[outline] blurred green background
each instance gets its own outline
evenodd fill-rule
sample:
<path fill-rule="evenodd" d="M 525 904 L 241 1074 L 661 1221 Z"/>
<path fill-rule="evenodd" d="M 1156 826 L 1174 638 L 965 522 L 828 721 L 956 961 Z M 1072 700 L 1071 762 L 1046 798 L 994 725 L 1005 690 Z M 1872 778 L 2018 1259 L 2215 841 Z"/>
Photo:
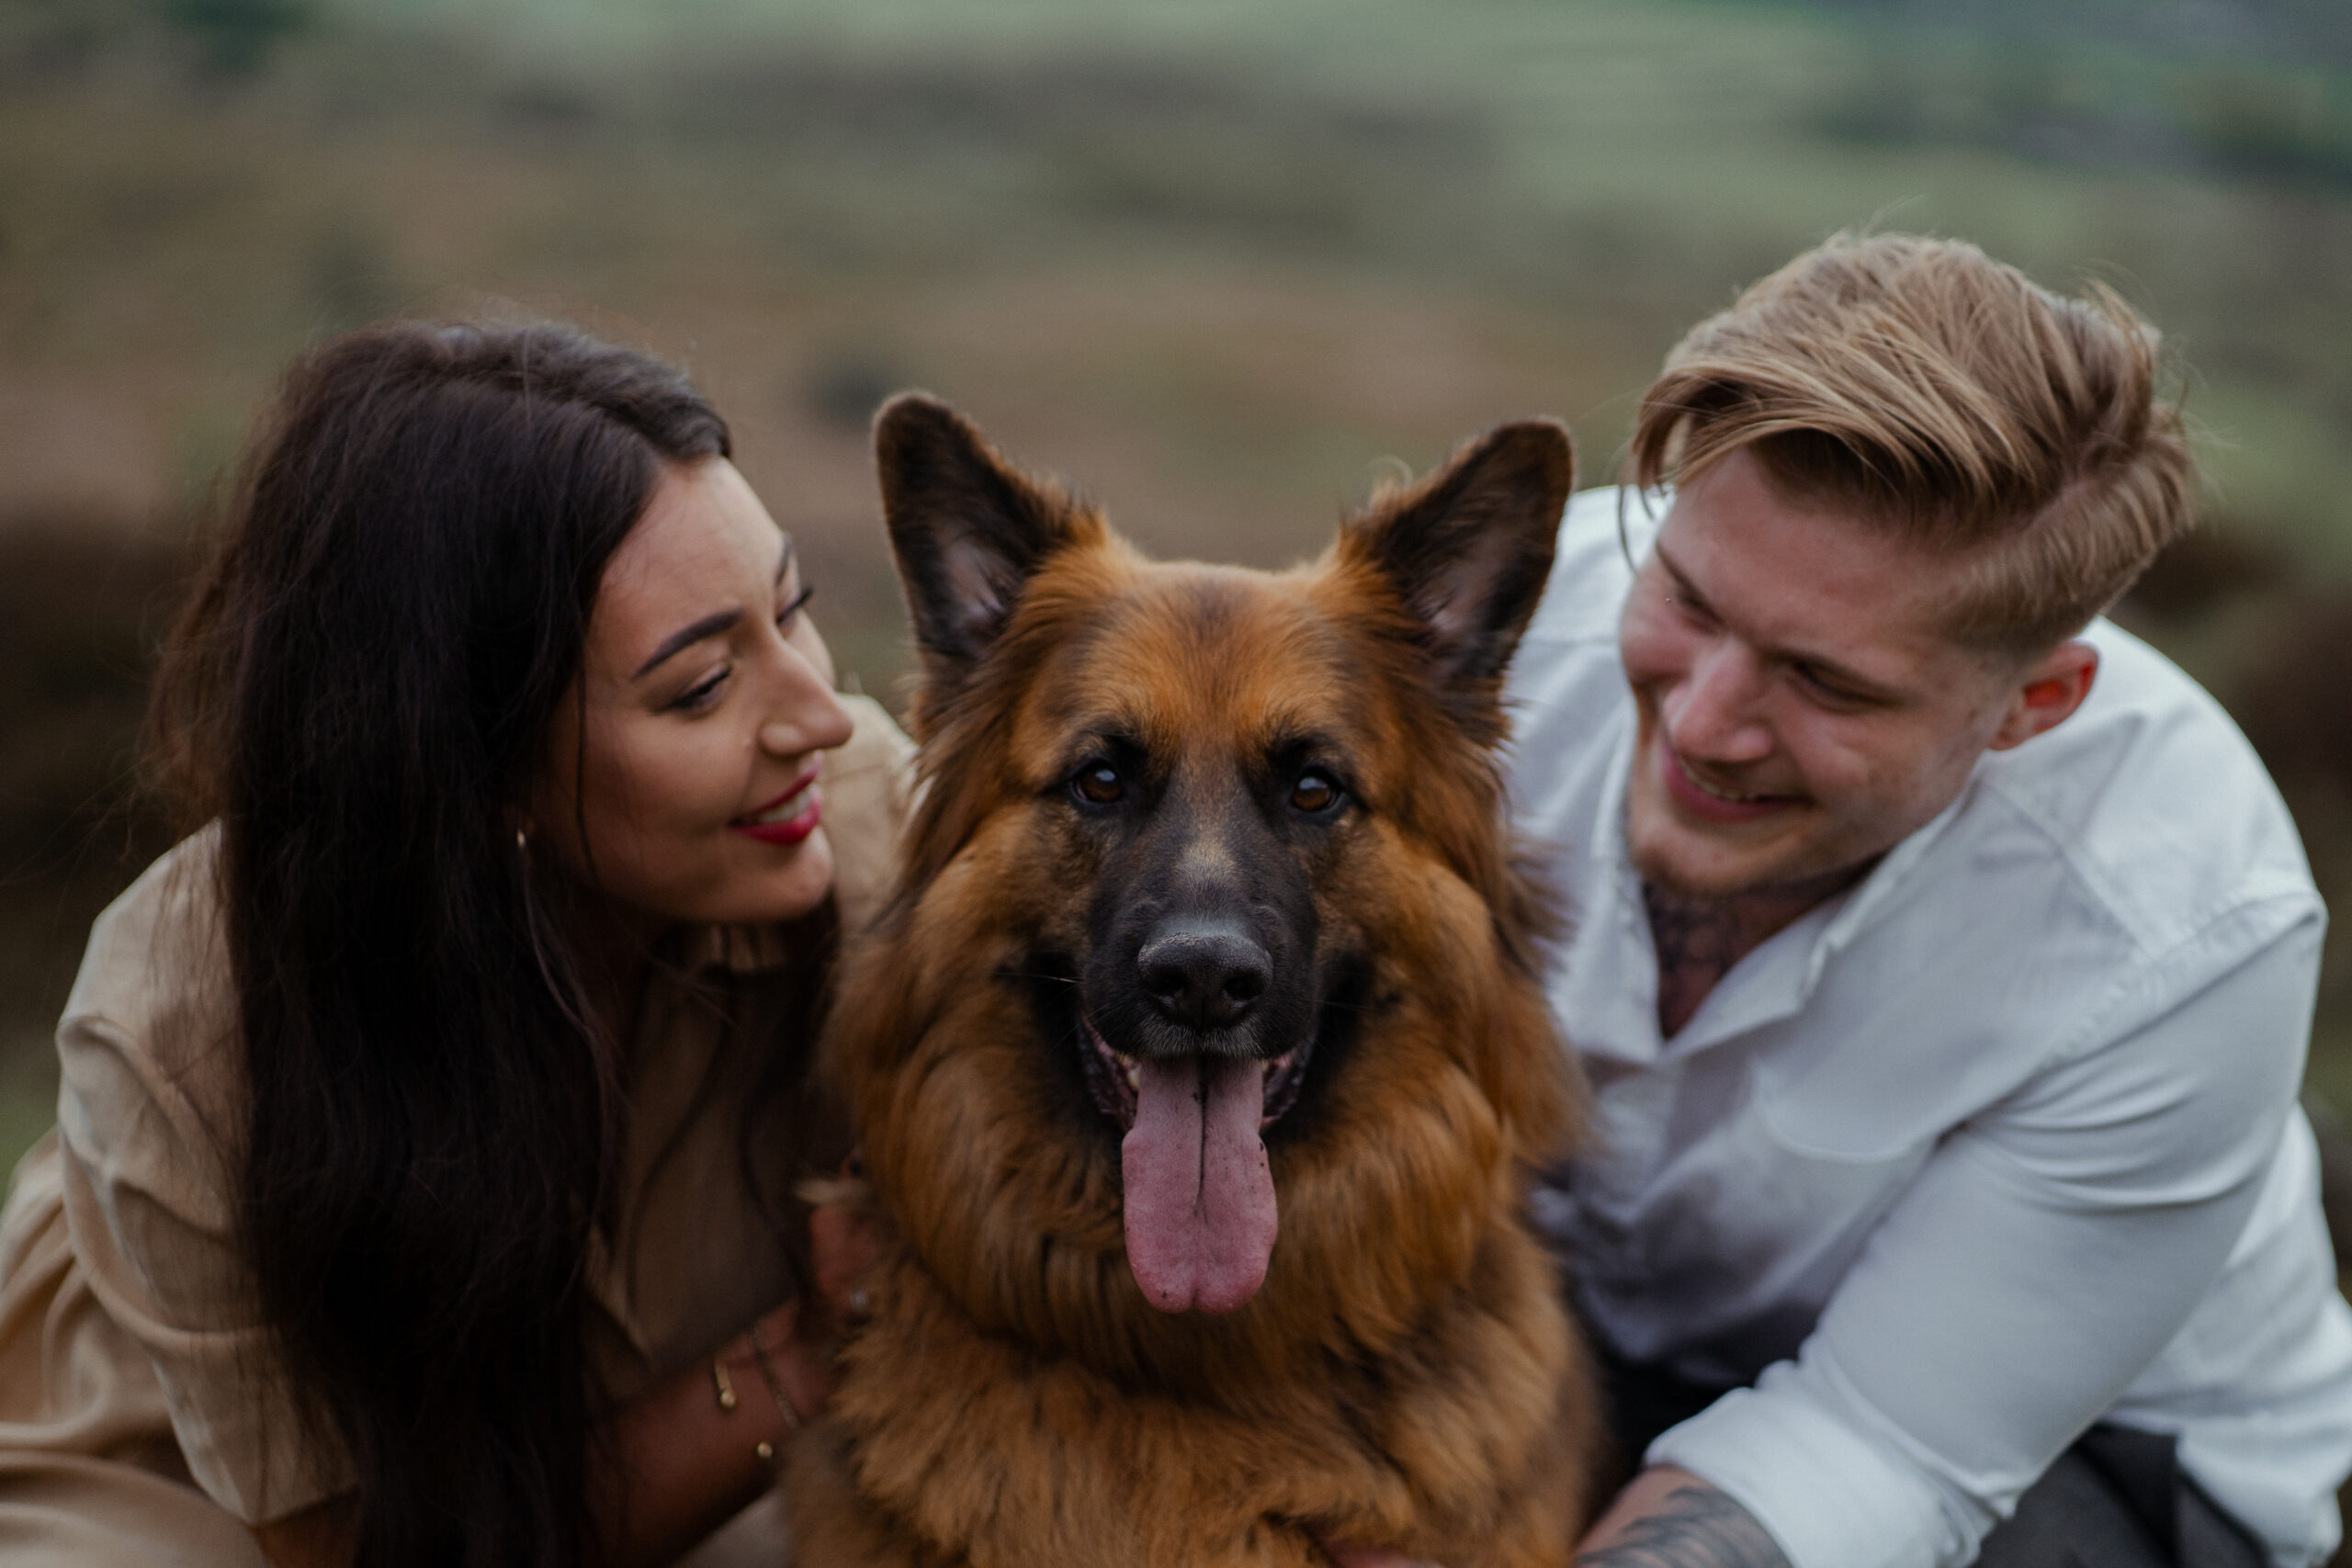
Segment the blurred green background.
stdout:
<path fill-rule="evenodd" d="M 0 0 L 0 1158 L 10 1159 L 51 1120 L 50 1036 L 92 917 L 162 841 L 129 786 L 144 675 L 226 464 L 287 357 L 317 336 L 392 311 L 556 312 L 687 362 L 737 424 L 742 466 L 812 562 L 820 621 L 867 691 L 887 692 L 905 659 L 863 439 L 872 406 L 905 384 L 949 396 L 1020 458 L 1069 473 L 1152 547 L 1272 564 L 1312 550 L 1389 454 L 1419 467 L 1499 417 L 1557 412 L 1578 429 L 1589 479 L 1611 474 L 1634 399 L 1679 331 L 1750 279 L 1841 226 L 1870 225 L 1968 236 L 2055 287 L 2108 279 L 2167 329 L 2200 432 L 2211 526 L 2163 562 L 2122 613 L 2231 704 L 2274 766 L 2338 905 L 2352 885 L 2352 8 L 2335 0 L 1860 0 L 1806 5 L 1703 0 Z M 2352 922 L 2333 943 L 2312 1073 L 2315 1094 L 2352 1111 Z"/>

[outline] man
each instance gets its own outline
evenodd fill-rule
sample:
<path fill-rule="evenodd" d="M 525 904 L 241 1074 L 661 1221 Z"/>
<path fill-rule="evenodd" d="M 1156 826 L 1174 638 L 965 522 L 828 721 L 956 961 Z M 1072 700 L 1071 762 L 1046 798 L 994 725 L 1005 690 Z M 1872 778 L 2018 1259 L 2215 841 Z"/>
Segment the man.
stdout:
<path fill-rule="evenodd" d="M 2317 1563 L 2338 1539 L 2333 1491 L 2352 1465 L 2352 1318 L 2336 1294 L 2309 1130 L 2296 1106 L 2324 918 L 2290 820 L 2251 751 L 2217 707 L 2167 661 L 2098 616 L 2190 521 L 2193 478 L 2177 411 L 2157 399 L 2155 336 L 2115 299 L 2059 299 L 1965 244 L 1888 236 L 1832 242 L 1767 279 L 1683 341 L 1641 406 L 1626 491 L 1587 493 L 1570 506 L 1550 588 L 1513 669 L 1515 812 L 1549 863 L 1572 921 L 1548 985 L 1595 1089 L 1595 1144 L 1535 1200 L 1567 1258 L 1643 1470 L 1583 1548 L 1583 1564 L 1758 1565 Z"/>

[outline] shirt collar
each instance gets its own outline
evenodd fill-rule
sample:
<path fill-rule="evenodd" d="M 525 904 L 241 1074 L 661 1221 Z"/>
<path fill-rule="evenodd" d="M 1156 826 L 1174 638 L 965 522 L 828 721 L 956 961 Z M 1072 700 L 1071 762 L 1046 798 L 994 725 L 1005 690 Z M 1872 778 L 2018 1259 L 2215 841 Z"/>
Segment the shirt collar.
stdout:
<path fill-rule="evenodd" d="M 1849 944 L 1883 909 L 1905 885 L 1961 814 L 1976 786 L 1973 773 L 1969 784 L 1941 811 L 1888 852 L 1858 886 L 1849 891 L 1842 906 L 1818 933 L 1809 956 L 1804 990 L 1809 994 L 1831 957 Z"/>
<path fill-rule="evenodd" d="M 1638 1064 L 1655 1060 L 1661 1048 L 1657 1028 L 1657 967 L 1638 879 L 1629 862 L 1623 826 L 1625 786 L 1630 769 L 1633 725 L 1621 726 L 1605 772 L 1590 842 L 1590 874 L 1580 886 L 1590 892 L 1573 900 L 1565 964 L 1551 985 L 1556 1012 L 1565 1026 L 1573 1019 L 1568 1040 L 1578 1052 Z"/>
<path fill-rule="evenodd" d="M 1600 803 L 1600 831 L 1595 848 L 1595 886 L 1614 894 L 1580 916 L 1605 928 L 1590 933 L 1614 942 L 1614 960 L 1578 964 L 1583 986 L 1613 985 L 1616 1003 L 1599 1011 L 1601 998 L 1581 997 L 1573 1015 L 1590 1021 L 1606 1019 L 1605 1038 L 1574 1043 L 1635 1064 L 1694 1052 L 1795 1015 L 1812 997 L 1831 960 L 1887 908 L 1963 809 L 1975 781 L 1940 812 L 1890 850 L 1860 882 L 1814 908 L 1735 964 L 1673 1041 L 1663 1041 L 1657 1030 L 1657 964 L 1639 875 L 1630 861 L 1624 810 L 1636 728 L 1629 724 L 1621 733 Z"/>

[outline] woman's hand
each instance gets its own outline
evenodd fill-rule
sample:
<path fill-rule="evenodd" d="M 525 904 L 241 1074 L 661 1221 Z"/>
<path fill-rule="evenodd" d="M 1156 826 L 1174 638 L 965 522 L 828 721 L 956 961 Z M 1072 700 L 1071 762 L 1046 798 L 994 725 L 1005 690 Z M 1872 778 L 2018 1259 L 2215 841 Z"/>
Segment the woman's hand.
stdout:
<path fill-rule="evenodd" d="M 331 1498 L 286 1517 L 248 1527 L 266 1560 L 275 1568 L 341 1568 L 352 1560 L 354 1511 L 350 1496 Z"/>
<path fill-rule="evenodd" d="M 610 1560 L 620 1568 L 650 1568 L 670 1562 L 761 1495 L 800 1422 L 815 1416 L 831 1393 L 831 1370 L 825 1349 L 801 1335 L 798 1303 L 786 1302 L 754 1326 L 777 1386 L 772 1393 L 749 1334 L 729 1343 L 713 1361 L 699 1361 L 621 1411 L 609 1424 L 592 1483 Z M 731 1394 L 731 1407 L 721 1396 L 722 1386 Z"/>
<path fill-rule="evenodd" d="M 721 1349 L 714 1363 L 699 1361 L 618 1413 L 605 1432 L 605 1472 L 593 1484 L 605 1507 L 609 1557 L 620 1568 L 651 1568 L 673 1562 L 758 1497 L 769 1484 L 798 1427 L 820 1415 L 833 1393 L 833 1325 L 864 1314 L 857 1285 L 873 1263 L 877 1247 L 860 1203 L 843 1201 L 820 1204 L 811 1213 L 811 1240 L 817 1294 L 809 1310 L 787 1301 Z M 351 1559 L 353 1500 L 337 1498 L 252 1530 L 272 1568 L 340 1568 Z"/>
<path fill-rule="evenodd" d="M 770 1483 L 799 1427 L 821 1415 L 834 1389 L 832 1350 L 835 1325 L 862 1314 L 856 1286 L 873 1262 L 876 1246 L 861 1209 L 849 1202 L 819 1204 L 810 1219 L 816 1294 L 808 1304 L 791 1301 L 769 1313 L 709 1362 L 698 1363 L 620 1413 L 608 1433 L 616 1475 L 605 1475 L 598 1492 L 625 1505 L 607 1523 L 610 1559 L 621 1568 L 649 1568 L 673 1561 L 758 1497 Z"/>
<path fill-rule="evenodd" d="M 856 1285 L 870 1271 L 878 1249 L 863 1202 L 845 1201 L 820 1204 L 811 1211 L 810 1227 L 815 1280 L 818 1292 L 838 1322 L 862 1317 L 865 1306 Z"/>

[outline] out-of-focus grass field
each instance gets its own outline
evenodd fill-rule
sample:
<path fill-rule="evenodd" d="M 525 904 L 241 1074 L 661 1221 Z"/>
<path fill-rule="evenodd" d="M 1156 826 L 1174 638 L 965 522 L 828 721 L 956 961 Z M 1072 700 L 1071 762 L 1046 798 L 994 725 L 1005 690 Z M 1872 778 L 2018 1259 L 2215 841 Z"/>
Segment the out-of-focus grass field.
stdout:
<path fill-rule="evenodd" d="M 2055 286 L 2110 280 L 2168 330 L 2203 436 L 2214 528 L 2162 566 L 2124 614 L 2233 705 L 2280 773 L 2330 892 L 2352 888 L 2352 20 L 2331 0 L 2210 0 L 2199 6 L 1975 0 L 1937 13 L 1891 0 L 1786 6 L 1713 0 L 1193 0 L 1179 7 L 1123 0 L 0 0 L 0 1160 L 48 1125 L 55 1084 L 48 1041 L 91 917 L 162 841 L 127 785 L 143 674 L 223 469 L 285 359 L 312 338 L 389 311 L 559 313 L 686 361 L 736 423 L 742 466 L 813 564 L 820 622 L 868 691 L 887 691 L 905 660 L 863 441 L 867 414 L 888 389 L 922 384 L 957 400 L 1018 457 L 1071 475 L 1152 548 L 1271 563 L 1313 550 L 1387 455 L 1420 467 L 1497 418 L 1557 412 L 1577 427 L 1589 479 L 1609 476 L 1635 397 L 1679 331 L 1748 280 L 1838 227 L 1873 224 L 1969 236 Z M 2312 1078 L 2321 1096 L 2352 1110 L 2352 936 L 2332 945 Z"/>

